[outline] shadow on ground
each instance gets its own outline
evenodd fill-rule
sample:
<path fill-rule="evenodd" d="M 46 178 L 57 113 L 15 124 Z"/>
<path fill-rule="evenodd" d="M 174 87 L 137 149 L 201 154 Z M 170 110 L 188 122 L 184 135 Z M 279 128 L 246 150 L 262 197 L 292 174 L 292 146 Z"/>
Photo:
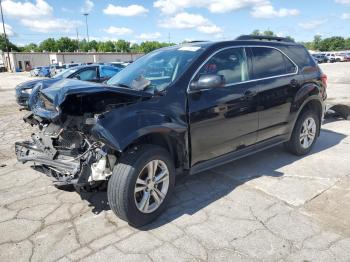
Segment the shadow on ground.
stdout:
<path fill-rule="evenodd" d="M 302 158 L 287 153 L 281 145 L 231 163 L 211 171 L 204 172 L 195 176 L 182 176 L 178 177 L 174 195 L 167 210 L 153 223 L 140 229 L 143 230 L 148 230 L 159 227 L 185 214 L 191 215 L 219 199 L 227 195 L 241 185 L 248 181 L 262 176 L 279 177 L 285 175 L 277 170 L 282 167 L 290 164 Z M 323 128 L 320 137 L 309 155 L 316 154 L 335 146 L 341 142 L 346 136 L 343 134 L 334 132 Z M 89 202 L 89 206 L 93 207 L 92 212 L 96 214 L 110 209 L 108 204 L 106 191 L 101 192 L 87 193 L 81 193 L 82 199 Z"/>

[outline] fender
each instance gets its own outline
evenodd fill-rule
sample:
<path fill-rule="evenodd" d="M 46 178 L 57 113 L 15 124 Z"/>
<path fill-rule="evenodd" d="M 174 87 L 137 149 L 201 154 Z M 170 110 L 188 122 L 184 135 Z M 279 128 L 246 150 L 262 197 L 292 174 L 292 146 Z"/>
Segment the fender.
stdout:
<path fill-rule="evenodd" d="M 156 111 L 146 110 L 141 110 L 135 111 L 127 107 L 111 111 L 105 114 L 101 115 L 94 127 L 92 128 L 91 133 L 94 138 L 95 139 L 104 143 L 111 148 L 121 153 L 136 140 L 146 135 L 153 134 L 162 134 L 170 136 L 175 139 L 178 145 L 185 147 L 187 143 L 187 124 L 184 122 L 177 121 L 162 113 Z"/>
<path fill-rule="evenodd" d="M 323 117 L 324 113 L 325 105 L 324 107 L 324 102 L 321 95 L 321 88 L 315 83 L 307 83 L 302 86 L 298 91 L 295 96 L 291 106 L 291 116 L 290 135 L 298 118 L 302 111 L 305 107 L 305 105 L 312 101 L 316 101 L 320 104 L 321 108 L 321 116 Z"/>

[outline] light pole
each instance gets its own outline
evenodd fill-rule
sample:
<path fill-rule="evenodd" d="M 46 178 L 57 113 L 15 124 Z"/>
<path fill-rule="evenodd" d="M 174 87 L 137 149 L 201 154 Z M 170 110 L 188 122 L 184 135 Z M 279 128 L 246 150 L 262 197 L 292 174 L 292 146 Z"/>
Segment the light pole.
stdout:
<path fill-rule="evenodd" d="M 82 14 L 85 16 L 86 27 L 87 37 L 87 41 L 89 44 L 89 38 L 88 23 L 87 18 L 89 14 L 87 13 Z"/>
<path fill-rule="evenodd" d="M 3 14 L 2 5 L 2 1 L 0 0 L 0 7 L 2 22 L 4 36 L 5 40 L 5 44 L 7 53 L 7 60 L 10 72 L 11 71 L 12 71 L 10 59 L 9 54 L 9 48 L 7 38 L 5 27 L 4 19 Z"/>

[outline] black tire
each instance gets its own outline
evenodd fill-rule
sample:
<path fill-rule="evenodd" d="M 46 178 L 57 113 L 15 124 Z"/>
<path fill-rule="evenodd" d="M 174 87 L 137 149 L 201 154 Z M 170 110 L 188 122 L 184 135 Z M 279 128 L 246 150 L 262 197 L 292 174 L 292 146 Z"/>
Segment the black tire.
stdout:
<path fill-rule="evenodd" d="M 174 164 L 167 150 L 159 146 L 153 145 L 142 145 L 135 148 L 131 149 L 121 158 L 119 162 L 114 168 L 113 173 L 108 183 L 108 187 L 107 192 L 109 204 L 114 213 L 120 218 L 132 225 L 138 227 L 148 224 L 161 214 L 167 205 L 173 192 L 175 181 L 175 171 Z M 140 173 L 146 165 L 148 163 L 153 160 L 162 160 L 166 165 L 169 172 L 169 186 L 166 196 L 157 209 L 150 213 L 144 213 L 139 210 L 136 205 L 134 195 L 134 191 L 137 179 Z"/>
<path fill-rule="evenodd" d="M 311 110 L 307 110 L 303 112 L 302 112 L 300 116 L 295 124 L 290 140 L 284 144 L 286 149 L 293 154 L 299 156 L 305 155 L 309 153 L 314 145 L 319 135 L 320 129 L 320 120 L 319 116 L 313 111 Z M 311 145 L 307 148 L 302 147 L 300 139 L 300 135 L 302 130 L 302 126 L 305 120 L 310 117 L 313 118 L 316 124 L 316 134 L 314 139 Z"/>

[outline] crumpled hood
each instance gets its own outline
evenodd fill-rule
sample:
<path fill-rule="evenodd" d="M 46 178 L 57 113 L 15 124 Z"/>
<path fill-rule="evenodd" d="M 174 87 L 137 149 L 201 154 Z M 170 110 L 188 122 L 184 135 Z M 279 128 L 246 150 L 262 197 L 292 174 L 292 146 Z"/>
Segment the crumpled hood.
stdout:
<path fill-rule="evenodd" d="M 55 79 L 51 78 L 53 79 L 37 79 L 24 82 L 18 85 L 17 86 L 16 88 L 21 90 L 30 89 L 34 88 L 35 85 L 39 83 L 43 83 L 45 85 L 49 85 L 60 80 L 61 79 Z"/>
<path fill-rule="evenodd" d="M 35 115 L 48 119 L 55 120 L 61 113 L 61 105 L 70 97 L 84 97 L 88 96 L 92 97 L 96 97 L 102 94 L 112 97 L 116 98 L 120 96 L 134 98 L 147 98 L 152 97 L 152 94 L 143 91 L 139 91 L 127 88 L 111 86 L 71 79 L 63 79 L 63 80 L 56 82 L 48 87 L 40 90 L 38 96 L 43 95 L 46 99 L 50 101 L 56 109 L 56 111 L 48 110 L 44 108 L 42 103 L 39 98 L 35 103 L 35 105 L 31 107 L 32 110 Z M 101 103 L 97 99 L 97 103 Z M 38 85 L 36 88 L 40 88 Z"/>
<path fill-rule="evenodd" d="M 53 103 L 56 107 L 61 105 L 69 95 L 79 94 L 80 95 L 97 93 L 108 92 L 113 93 L 117 93 L 134 96 L 141 97 L 148 97 L 153 96 L 148 93 L 127 88 L 110 86 L 107 85 L 88 82 L 78 80 L 70 79 L 64 79 L 53 84 L 49 87 L 45 89 L 41 90 L 41 93 Z"/>

